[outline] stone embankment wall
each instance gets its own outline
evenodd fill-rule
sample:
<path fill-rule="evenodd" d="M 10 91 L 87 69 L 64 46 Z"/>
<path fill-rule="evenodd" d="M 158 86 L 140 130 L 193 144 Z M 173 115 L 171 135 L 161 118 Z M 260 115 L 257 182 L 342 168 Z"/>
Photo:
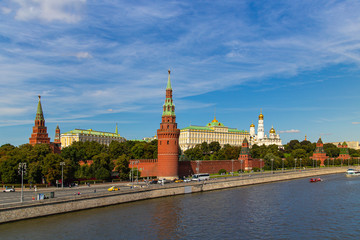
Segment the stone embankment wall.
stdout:
<path fill-rule="evenodd" d="M 299 178 L 303 178 L 336 173 L 345 173 L 345 168 L 324 168 L 314 171 L 293 172 L 289 173 L 268 175 L 263 177 L 244 178 L 238 177 L 225 179 L 211 180 L 206 182 L 186 183 L 181 183 L 174 185 L 156 186 L 153 188 L 146 188 L 138 190 L 125 192 L 106 193 L 106 194 L 98 196 L 84 196 L 71 199 L 54 201 L 42 200 L 38 202 L 25 205 L 2 209 L 0 211 L 0 223 L 32 218 L 75 211 L 123 203 L 161 197 L 191 193 L 216 190 L 255 184 L 267 183 L 279 181 L 284 181 Z"/>

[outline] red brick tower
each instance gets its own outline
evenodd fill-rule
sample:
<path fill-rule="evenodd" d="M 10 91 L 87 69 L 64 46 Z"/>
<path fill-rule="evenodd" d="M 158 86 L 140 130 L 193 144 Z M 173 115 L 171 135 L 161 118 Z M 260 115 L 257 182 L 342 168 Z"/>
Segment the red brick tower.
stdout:
<path fill-rule="evenodd" d="M 41 96 L 37 96 L 39 97 L 39 99 L 36 116 L 35 121 L 35 126 L 33 126 L 33 133 L 32 133 L 30 138 L 29 139 L 29 143 L 34 146 L 34 145 L 42 143 L 49 144 L 50 144 L 50 138 L 48 137 L 47 128 L 45 125 L 45 120 L 43 114 L 41 103 Z"/>
<path fill-rule="evenodd" d="M 340 147 L 340 153 L 338 159 L 342 159 L 347 160 L 351 158 L 349 154 L 349 151 L 348 146 L 346 142 L 343 142 L 343 144 L 339 143 L 338 146 L 339 149 Z"/>
<path fill-rule="evenodd" d="M 245 170 L 251 170 L 252 168 L 252 159 L 250 155 L 249 144 L 246 138 L 244 138 L 242 145 L 240 154 L 238 160 L 243 161 L 242 167 L 243 165 L 244 169 Z"/>
<path fill-rule="evenodd" d="M 325 152 L 324 150 L 323 143 L 321 139 L 321 137 L 320 137 L 316 145 L 316 148 L 313 154 L 312 159 L 318 161 L 316 160 L 320 160 L 321 162 L 320 166 L 324 166 L 324 162 L 328 157 Z"/>
<path fill-rule="evenodd" d="M 157 130 L 158 142 L 158 178 L 160 179 L 164 178 L 169 179 L 173 179 L 178 178 L 178 168 L 179 146 L 179 139 L 180 131 L 177 127 L 175 111 L 175 105 L 173 104 L 171 83 L 170 80 L 170 69 L 168 72 L 168 80 L 166 90 L 166 97 L 165 102 L 163 106 L 162 121 L 160 125 L 160 129 Z"/>
<path fill-rule="evenodd" d="M 60 130 L 58 124 L 55 131 L 55 135 L 54 142 L 56 144 L 61 144 L 60 135 Z"/>

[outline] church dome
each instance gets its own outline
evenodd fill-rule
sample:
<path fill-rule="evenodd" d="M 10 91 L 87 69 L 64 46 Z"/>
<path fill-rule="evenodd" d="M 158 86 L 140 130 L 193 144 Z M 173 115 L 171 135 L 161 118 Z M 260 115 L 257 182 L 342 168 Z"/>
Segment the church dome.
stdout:
<path fill-rule="evenodd" d="M 274 128 L 272 127 L 269 132 L 270 133 L 274 133 L 275 135 L 276 132 Z"/>
<path fill-rule="evenodd" d="M 217 124 L 218 120 L 217 121 L 216 117 L 213 118 L 215 119 L 211 122 L 214 123 L 216 122 Z"/>
<path fill-rule="evenodd" d="M 259 118 L 259 120 L 263 120 L 264 117 L 262 113 L 260 113 Z"/>
<path fill-rule="evenodd" d="M 251 127 L 249 128 L 254 127 L 256 126 L 252 123 L 250 126 Z"/>

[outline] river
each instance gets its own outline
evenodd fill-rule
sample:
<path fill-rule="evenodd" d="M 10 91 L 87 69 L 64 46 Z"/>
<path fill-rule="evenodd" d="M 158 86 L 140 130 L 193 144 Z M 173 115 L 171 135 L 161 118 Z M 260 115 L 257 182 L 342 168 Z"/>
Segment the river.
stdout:
<path fill-rule="evenodd" d="M 360 233 L 360 177 L 347 178 L 344 174 L 322 176 L 323 182 L 309 183 L 309 179 L 300 179 L 289 181 L 235 188 L 210 192 L 184 195 L 142 201 L 40 218 L 4 224 L 0 225 L 0 239 L 88 239 L 233 239 L 359 239 Z"/>

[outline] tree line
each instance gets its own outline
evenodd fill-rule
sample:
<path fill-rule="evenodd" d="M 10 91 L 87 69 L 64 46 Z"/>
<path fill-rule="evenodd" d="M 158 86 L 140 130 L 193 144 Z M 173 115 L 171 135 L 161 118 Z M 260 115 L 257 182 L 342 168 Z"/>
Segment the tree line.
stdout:
<path fill-rule="evenodd" d="M 44 182 L 54 184 L 61 179 L 61 162 L 66 163 L 63 167 L 64 177 L 65 182 L 69 182 L 77 179 L 94 179 L 109 180 L 114 177 L 114 173 L 121 179 L 129 179 L 129 159 L 157 159 L 157 139 L 150 142 L 134 141 L 128 141 L 121 143 L 115 141 L 111 142 L 109 146 L 103 145 L 96 142 L 75 142 L 70 146 L 63 148 L 61 154 L 53 154 L 48 144 L 38 144 L 34 146 L 27 144 L 21 145 L 17 147 L 9 144 L 5 144 L 0 147 L 0 181 L 5 184 L 8 183 L 20 183 L 21 177 L 18 173 L 18 167 L 20 162 L 24 162 L 28 165 L 25 177 L 25 182 L 29 183 L 38 184 Z M 302 166 L 311 166 L 315 163 L 310 159 L 316 147 L 316 143 L 312 143 L 308 141 L 291 140 L 289 143 L 285 144 L 283 149 L 279 149 L 276 145 L 264 146 L 253 145 L 250 151 L 252 157 L 258 159 L 263 159 L 265 164 L 265 169 L 270 169 L 272 158 L 274 169 L 281 168 L 283 163 L 285 168 L 294 167 L 296 158 L 298 167 L 301 159 Z M 224 145 L 222 148 L 218 142 L 205 143 L 205 142 L 183 152 L 180 156 L 179 161 L 202 160 L 227 160 L 238 159 L 241 150 L 241 146 L 236 146 Z M 327 155 L 331 158 L 335 158 L 339 156 L 340 150 L 335 144 L 324 144 L 324 149 Z M 360 150 L 349 149 L 349 153 L 352 158 L 360 157 Z M 325 164 L 330 164 L 339 165 L 341 160 L 326 162 L 325 160 Z M 356 160 L 351 160 L 350 164 L 354 164 Z M 80 162 L 86 163 L 80 167 Z M 89 160 L 93 164 L 87 164 Z M 316 163 L 319 167 L 319 162 Z"/>
<path fill-rule="evenodd" d="M 35 184 L 45 183 L 55 184 L 56 180 L 60 180 L 62 171 L 61 162 L 66 163 L 63 167 L 64 182 L 69 182 L 78 179 L 96 179 L 107 180 L 112 179 L 114 171 L 120 179 L 129 179 L 129 159 L 149 159 L 157 158 L 157 140 L 151 142 L 131 141 L 127 141 L 122 143 L 115 141 L 111 142 L 109 146 L 103 145 L 96 142 L 75 142 L 72 145 L 62 149 L 61 154 L 56 154 L 52 153 L 50 146 L 46 144 L 38 144 L 34 146 L 27 144 L 21 145 L 17 147 L 9 144 L 5 144 L 0 147 L 0 180 L 3 184 L 10 183 L 20 183 L 21 177 L 18 172 L 18 167 L 20 162 L 24 162 L 28 165 L 24 177 L 24 182 Z M 89 160 L 93 163 L 90 165 L 86 164 Z M 85 163 L 80 167 L 81 160 Z"/>
<path fill-rule="evenodd" d="M 284 145 L 282 150 L 276 145 L 271 145 L 267 146 L 263 145 L 259 146 L 255 144 L 250 150 L 251 157 L 255 159 L 260 159 L 264 160 L 264 169 L 271 169 L 271 160 L 273 159 L 273 169 L 280 168 L 294 168 L 296 163 L 298 168 L 300 165 L 300 161 L 303 167 L 319 166 L 321 161 L 315 162 L 310 158 L 313 154 L 316 148 L 316 144 L 306 140 L 302 141 L 292 140 L 288 143 Z M 237 146 L 231 146 L 227 144 L 222 147 L 218 142 L 211 142 L 210 144 L 203 142 L 202 144 L 198 144 L 193 148 L 184 151 L 180 159 L 184 161 L 189 160 L 229 160 L 238 159 L 241 147 Z M 327 142 L 324 146 L 324 150 L 329 158 L 337 158 L 340 153 L 340 149 L 335 145 Z M 360 157 L 360 150 L 357 150 L 349 148 L 349 155 L 353 158 Z M 325 165 L 340 165 L 342 160 L 338 159 L 338 160 L 325 161 Z M 351 159 L 349 164 L 357 164 L 357 160 Z"/>

